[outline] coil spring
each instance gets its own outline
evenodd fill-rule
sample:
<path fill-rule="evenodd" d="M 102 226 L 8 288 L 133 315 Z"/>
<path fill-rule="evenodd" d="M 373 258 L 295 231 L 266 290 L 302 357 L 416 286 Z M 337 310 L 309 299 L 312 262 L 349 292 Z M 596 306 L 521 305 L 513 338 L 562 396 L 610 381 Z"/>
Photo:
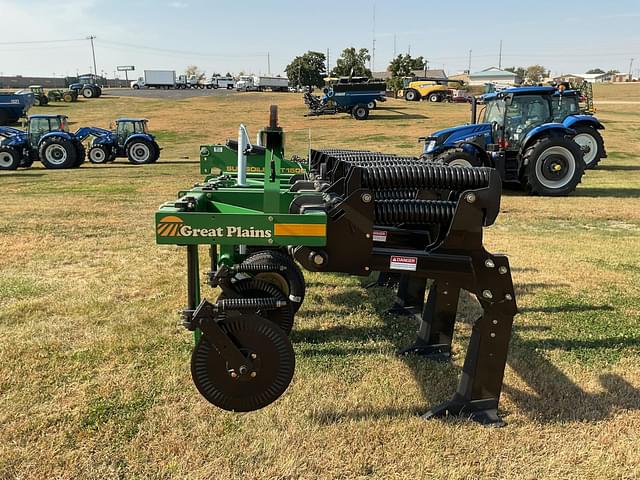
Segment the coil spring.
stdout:
<path fill-rule="evenodd" d="M 277 264 L 251 264 L 241 263 L 243 264 L 234 265 L 233 269 L 237 272 L 249 273 L 258 272 L 266 272 L 283 271 L 287 269 L 285 265 Z"/>
<path fill-rule="evenodd" d="M 388 200 L 403 200 L 414 199 L 417 193 L 417 189 L 391 189 L 387 190 L 379 190 L 374 192 L 374 197 L 375 201 Z"/>
<path fill-rule="evenodd" d="M 227 310 L 271 310 L 279 308 L 282 306 L 283 301 L 275 298 L 234 298 L 230 299 L 224 299 L 220 300 L 215 304 L 219 312 L 223 312 Z"/>
<path fill-rule="evenodd" d="M 433 224 L 445 224 L 450 222 L 454 215 L 456 206 L 456 202 L 446 201 L 424 200 L 382 200 L 374 203 L 375 223 L 379 225 L 397 225 L 403 223 L 407 223 L 416 225 Z"/>
<path fill-rule="evenodd" d="M 475 168 L 471 167 L 454 167 L 420 164 L 422 165 L 390 166 L 375 166 L 362 170 L 363 187 L 373 190 L 396 188 L 423 188 L 456 190 L 480 188 L 488 186 L 491 169 L 486 167 Z"/>

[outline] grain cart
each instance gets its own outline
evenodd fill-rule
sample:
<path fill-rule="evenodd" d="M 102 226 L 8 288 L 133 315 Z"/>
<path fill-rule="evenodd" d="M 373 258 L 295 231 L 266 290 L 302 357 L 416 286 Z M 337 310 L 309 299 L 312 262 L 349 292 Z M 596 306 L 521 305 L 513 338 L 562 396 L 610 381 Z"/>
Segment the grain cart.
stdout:
<path fill-rule="evenodd" d="M 579 145 L 574 137 L 586 127 L 591 132 L 604 128 L 596 118 L 588 115 L 567 115 L 561 122 L 554 117 L 554 104 L 557 108 L 556 88 L 551 87 L 522 87 L 507 89 L 481 97 L 484 107 L 480 114 L 480 123 L 477 123 L 476 102 L 473 98 L 471 109 L 471 123 L 438 131 L 425 138 L 424 160 L 455 166 L 491 166 L 497 169 L 505 182 L 522 184 L 530 194 L 554 196 L 566 195 L 572 192 L 580 182 L 585 168 L 584 155 L 591 152 L 585 145 Z M 597 157 L 604 156 L 604 145 L 598 145 Z"/>
<path fill-rule="evenodd" d="M 272 110 L 270 125 L 261 132 L 264 150 L 261 180 L 250 181 L 245 175 L 247 165 L 238 164 L 236 174 L 220 174 L 179 193 L 177 199 L 163 204 L 155 214 L 157 244 L 184 246 L 187 254 L 187 305 L 182 314 L 183 325 L 195 334 L 196 343 L 191 356 L 191 374 L 197 389 L 209 402 L 225 410 L 244 412 L 264 408 L 287 390 L 295 369 L 295 356 L 289 335 L 304 294 L 303 276 L 292 257 L 308 270 L 366 276 L 375 271 L 404 273 L 404 290 L 398 292 L 407 310 L 415 312 L 421 323 L 417 341 L 405 351 L 439 359 L 449 355 L 460 288 L 476 294 L 485 313 L 474 324 L 460 382 L 451 400 L 428 411 L 425 418 L 459 415 L 490 425 L 503 424 L 497 412 L 516 302 L 507 257 L 487 253 L 482 244 L 483 227 L 493 224 L 499 212 L 501 181 L 498 172 L 489 168 L 468 168 L 426 164 L 418 159 L 353 152 L 346 161 L 331 151 L 312 152 L 311 170 L 304 176 L 283 174 L 284 138 Z M 199 268 L 199 244 L 208 246 L 210 262 L 209 285 L 222 291 L 214 302 L 202 298 Z M 434 280 L 425 303 L 426 279 Z"/>
<path fill-rule="evenodd" d="M 125 156 L 131 164 L 140 165 L 157 162 L 161 149 L 153 135 L 148 130 L 148 120 L 141 118 L 122 118 L 115 121 L 116 126 L 114 131 L 91 127 L 79 130 L 76 135 L 84 139 L 90 136 L 93 137 L 88 153 L 88 160 L 95 164 L 106 163 Z"/>
<path fill-rule="evenodd" d="M 330 83 L 323 91 L 323 97 L 315 96 L 310 92 L 305 92 L 304 100 L 309 109 L 305 116 L 332 115 L 338 113 L 349 113 L 357 120 L 364 120 L 368 118 L 371 110 L 377 108 L 377 102 L 385 102 L 386 86 L 385 82 L 354 81 L 350 79 L 340 79 L 339 81 Z"/>
<path fill-rule="evenodd" d="M 35 103 L 34 95 L 30 92 L 24 91 L 19 91 L 15 93 L 4 93 L 0 92 L 0 126 L 16 123 Z"/>
<path fill-rule="evenodd" d="M 28 118 L 27 131 L 6 127 L 0 127 L 0 169 L 7 170 L 14 170 L 20 167 L 30 167 L 35 160 L 40 160 L 46 168 L 57 169 L 79 167 L 85 160 L 85 151 L 81 138 L 68 131 L 68 118 L 63 115 L 33 115 Z"/>

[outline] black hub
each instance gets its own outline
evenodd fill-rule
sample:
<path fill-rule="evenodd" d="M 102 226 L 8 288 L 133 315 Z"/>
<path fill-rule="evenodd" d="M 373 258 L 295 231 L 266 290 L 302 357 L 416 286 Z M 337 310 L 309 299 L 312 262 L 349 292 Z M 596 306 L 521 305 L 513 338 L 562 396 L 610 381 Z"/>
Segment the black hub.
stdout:
<path fill-rule="evenodd" d="M 192 378 L 199 392 L 211 403 L 218 407 L 229 411 L 244 412 L 260 409 L 270 404 L 283 394 L 292 379 L 295 367 L 295 356 L 290 340 L 282 330 L 271 322 L 254 314 L 244 314 L 219 321 L 218 325 L 237 347 L 245 358 L 250 359 L 252 367 L 247 368 L 242 366 L 236 370 L 229 367 L 229 362 L 222 356 L 205 335 L 200 340 L 193 351 L 191 364 Z"/>
<path fill-rule="evenodd" d="M 564 178 L 569 170 L 568 162 L 566 158 L 560 155 L 549 155 L 543 162 L 541 168 L 542 173 L 545 178 L 551 181 L 557 181 Z"/>

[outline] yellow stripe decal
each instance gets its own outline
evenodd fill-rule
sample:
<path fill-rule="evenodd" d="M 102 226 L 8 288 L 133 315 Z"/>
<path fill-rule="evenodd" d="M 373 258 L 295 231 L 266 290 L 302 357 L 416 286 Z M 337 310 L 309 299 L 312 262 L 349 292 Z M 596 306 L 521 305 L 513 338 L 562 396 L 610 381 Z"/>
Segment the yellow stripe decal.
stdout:
<path fill-rule="evenodd" d="M 323 237 L 326 236 L 326 224 L 274 224 L 274 231 L 276 236 L 319 236 Z"/>

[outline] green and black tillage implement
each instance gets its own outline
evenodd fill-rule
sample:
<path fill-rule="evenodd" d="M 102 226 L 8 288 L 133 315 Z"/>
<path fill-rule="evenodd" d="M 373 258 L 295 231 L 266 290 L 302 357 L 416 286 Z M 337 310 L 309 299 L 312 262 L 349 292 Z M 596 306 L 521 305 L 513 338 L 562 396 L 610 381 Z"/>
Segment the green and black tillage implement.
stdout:
<path fill-rule="evenodd" d="M 415 158 L 360 151 L 330 150 L 310 151 L 308 161 L 284 160 L 284 133 L 277 125 L 277 111 L 272 107 L 270 125 L 259 133 L 259 145 L 251 145 L 241 127 L 238 143 L 201 146 L 201 163 L 207 180 L 179 193 L 177 200 L 163 204 L 156 214 L 156 242 L 187 247 L 187 305 L 183 312 L 183 325 L 195 333 L 196 343 L 191 360 L 192 378 L 198 390 L 209 402 L 223 409 L 240 412 L 256 410 L 272 403 L 287 390 L 294 373 L 295 357 L 289 335 L 305 294 L 304 278 L 298 263 L 308 270 L 368 276 L 374 272 L 401 274 L 395 311 L 409 314 L 420 322 L 416 342 L 402 351 L 440 360 L 449 359 L 460 290 L 467 290 L 477 297 L 484 312 L 473 326 L 459 385 L 451 400 L 426 412 L 425 418 L 459 414 L 484 424 L 501 425 L 498 408 L 516 304 L 508 258 L 485 251 L 482 242 L 483 228 L 494 224 L 500 208 L 501 180 L 496 170 L 426 164 Z M 208 245 L 211 267 L 207 282 L 222 291 L 215 302 L 201 298 L 198 245 Z"/>

